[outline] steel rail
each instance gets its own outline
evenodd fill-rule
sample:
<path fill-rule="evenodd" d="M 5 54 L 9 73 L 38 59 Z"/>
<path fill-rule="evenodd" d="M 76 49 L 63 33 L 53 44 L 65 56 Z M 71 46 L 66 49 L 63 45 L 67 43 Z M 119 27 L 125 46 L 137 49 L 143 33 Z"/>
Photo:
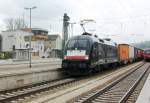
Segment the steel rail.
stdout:
<path fill-rule="evenodd" d="M 142 67 L 145 63 L 141 63 L 143 64 L 140 64 L 132 68 L 134 70 L 132 70 L 125 75 L 124 75 L 116 80 L 109 84 L 103 88 L 94 93 L 92 93 L 92 95 L 87 98 L 83 99 L 84 100 L 80 103 L 89 103 L 100 95 L 104 93 L 111 88 L 121 81 L 125 78 L 127 77 L 138 69 Z M 82 100 L 82 97 L 81 98 Z M 84 97 L 83 96 L 83 98 L 84 98 Z M 78 102 L 77 101 L 77 103 L 78 103 Z"/>
<path fill-rule="evenodd" d="M 126 93 L 120 100 L 118 103 L 125 103 L 129 97 L 133 92 L 134 90 L 137 86 L 143 77 L 146 73 L 150 67 L 150 65 L 140 76 L 131 87 Z"/>
<path fill-rule="evenodd" d="M 45 84 L 37 85 L 34 87 L 35 86 L 27 88 L 23 89 L 23 87 L 21 90 L 17 90 L 16 88 L 16 91 L 12 90 L 10 90 L 12 92 L 9 92 L 9 90 L 5 93 L 4 92 L 6 91 L 2 91 L 2 93 L 0 93 L 0 103 L 7 103 L 13 100 L 15 100 L 19 98 L 22 98 L 26 96 L 30 96 L 32 94 L 41 93 L 39 92 L 45 91 L 49 89 L 53 89 L 58 87 L 62 85 L 63 85 L 76 81 L 75 79 L 65 79 L 67 80 L 63 79 L 60 81 L 60 82 L 62 83 L 55 84 L 56 83 L 52 84 L 49 83 Z M 62 82 L 61 81 L 63 80 L 65 81 Z"/>

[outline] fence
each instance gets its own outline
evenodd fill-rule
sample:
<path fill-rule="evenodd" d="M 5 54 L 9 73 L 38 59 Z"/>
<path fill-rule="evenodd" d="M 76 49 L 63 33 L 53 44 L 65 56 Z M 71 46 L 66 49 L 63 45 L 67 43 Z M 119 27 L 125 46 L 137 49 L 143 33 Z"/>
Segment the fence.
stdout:
<path fill-rule="evenodd" d="M 29 50 L 27 49 L 16 49 L 16 50 L 11 53 L 13 53 L 12 58 L 12 59 L 17 60 L 29 60 Z"/>

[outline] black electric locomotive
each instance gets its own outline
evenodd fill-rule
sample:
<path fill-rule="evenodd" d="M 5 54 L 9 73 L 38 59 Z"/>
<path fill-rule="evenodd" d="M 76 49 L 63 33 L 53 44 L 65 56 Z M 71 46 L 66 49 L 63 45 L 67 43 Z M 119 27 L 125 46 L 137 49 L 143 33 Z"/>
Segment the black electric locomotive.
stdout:
<path fill-rule="evenodd" d="M 62 68 L 64 68 L 69 74 L 74 75 L 84 75 L 88 74 L 93 71 L 102 69 L 99 67 L 102 65 L 107 65 L 111 64 L 116 63 L 118 62 L 117 49 L 117 47 L 115 43 L 110 43 L 110 40 L 108 39 L 103 40 L 98 38 L 96 35 L 94 36 L 88 33 L 83 33 L 82 35 L 76 36 L 75 36 L 67 41 L 67 42 L 64 49 L 64 56 L 62 62 Z"/>

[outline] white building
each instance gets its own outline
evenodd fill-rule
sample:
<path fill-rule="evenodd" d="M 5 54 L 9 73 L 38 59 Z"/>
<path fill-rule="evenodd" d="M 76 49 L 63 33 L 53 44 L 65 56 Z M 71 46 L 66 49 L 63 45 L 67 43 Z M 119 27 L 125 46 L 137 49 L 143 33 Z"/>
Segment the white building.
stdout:
<path fill-rule="evenodd" d="M 12 54 L 13 58 L 13 59 L 22 60 L 28 60 L 29 58 L 29 36 L 33 35 L 34 34 L 25 31 L 19 30 L 15 30 L 11 31 L 3 31 L 1 35 L 0 36 L 0 44 L 1 48 L 0 48 L 2 53 L 9 52 L 11 52 L 13 55 Z"/>
<path fill-rule="evenodd" d="M 1 51 L 4 52 L 10 52 L 14 50 L 12 49 L 28 49 L 27 45 L 29 42 L 28 43 L 29 39 L 29 35 L 33 35 L 34 34 L 25 31 L 19 30 L 16 30 L 12 31 L 3 31 L 1 34 Z"/>
<path fill-rule="evenodd" d="M 41 57 L 44 55 L 44 51 L 45 47 L 44 49 L 45 39 L 47 39 L 48 38 L 46 34 L 45 35 L 39 34 L 30 33 L 29 31 L 21 30 L 16 30 L 12 31 L 3 31 L 0 37 L 0 43 L 1 49 L 0 47 L 1 52 L 12 52 L 17 51 L 16 55 L 24 55 L 25 54 L 21 54 L 25 51 L 29 50 L 29 36 L 33 35 L 32 36 L 31 46 L 32 50 L 32 57 L 36 56 Z M 23 56 L 19 56 L 21 57 Z M 21 53 L 18 53 L 19 52 Z"/>

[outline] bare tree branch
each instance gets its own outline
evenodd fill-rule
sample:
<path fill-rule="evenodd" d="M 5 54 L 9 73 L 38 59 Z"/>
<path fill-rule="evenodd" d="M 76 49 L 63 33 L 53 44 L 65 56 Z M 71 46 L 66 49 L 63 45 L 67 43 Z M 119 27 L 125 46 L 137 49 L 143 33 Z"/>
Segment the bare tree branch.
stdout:
<path fill-rule="evenodd" d="M 14 19 L 12 18 L 7 18 L 9 19 L 5 19 L 6 26 L 7 30 L 14 30 Z"/>
<path fill-rule="evenodd" d="M 12 18 L 9 18 L 5 19 L 5 21 L 7 30 L 12 30 L 21 29 L 25 27 L 25 24 L 23 19 L 17 18 L 16 19 Z"/>

